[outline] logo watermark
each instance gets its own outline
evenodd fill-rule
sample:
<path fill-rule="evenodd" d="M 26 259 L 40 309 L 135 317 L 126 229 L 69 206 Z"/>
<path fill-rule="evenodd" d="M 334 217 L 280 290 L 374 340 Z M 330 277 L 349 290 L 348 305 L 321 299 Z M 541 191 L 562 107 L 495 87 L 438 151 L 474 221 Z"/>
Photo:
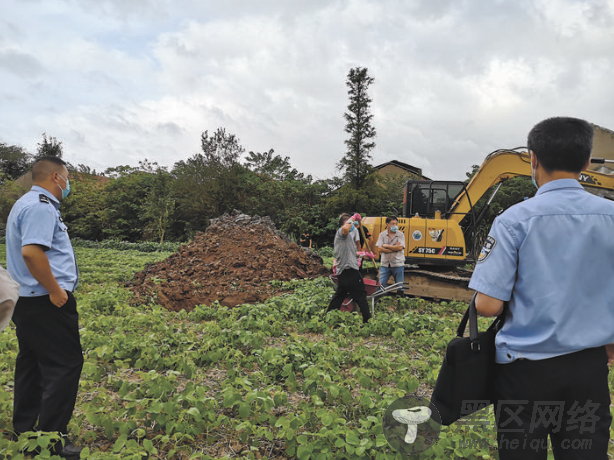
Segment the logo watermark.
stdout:
<path fill-rule="evenodd" d="M 412 455 L 425 452 L 438 442 L 441 429 L 441 423 L 438 411 L 427 399 L 411 395 L 406 396 L 396 400 L 389 406 L 384 415 L 383 424 L 383 432 L 390 446 L 395 450 L 403 454 Z"/>
<path fill-rule="evenodd" d="M 557 443 L 558 449 L 590 452 L 595 446 L 593 436 L 600 418 L 597 414 L 600 405 L 589 400 L 582 404 L 576 402 L 566 406 L 564 401 L 542 401 L 510 400 L 500 401 L 493 407 L 489 401 L 468 400 L 463 402 L 460 419 L 454 424 L 491 433 L 497 440 L 490 436 L 464 439 L 458 441 L 454 448 L 478 451 L 491 450 L 497 446 L 499 450 L 518 450 L 524 452 L 533 452 L 552 450 L 553 445 L 549 433 L 553 435 L 559 434 Z M 392 403 L 385 412 L 382 425 L 384 434 L 391 448 L 400 453 L 408 455 L 415 455 L 425 452 L 438 443 L 442 426 L 438 410 L 429 400 L 413 395 L 407 395 Z"/>
<path fill-rule="evenodd" d="M 538 439 L 534 438 L 530 439 L 526 437 L 523 439 L 506 437 L 506 434 L 502 434 L 498 442 L 498 448 L 501 450 L 517 450 L 538 452 L 541 450 L 553 450 L 553 444 L 551 438 Z M 586 438 L 584 439 L 564 439 L 560 444 L 560 448 L 563 450 L 578 450 L 589 451 L 593 446 L 593 439 Z"/>

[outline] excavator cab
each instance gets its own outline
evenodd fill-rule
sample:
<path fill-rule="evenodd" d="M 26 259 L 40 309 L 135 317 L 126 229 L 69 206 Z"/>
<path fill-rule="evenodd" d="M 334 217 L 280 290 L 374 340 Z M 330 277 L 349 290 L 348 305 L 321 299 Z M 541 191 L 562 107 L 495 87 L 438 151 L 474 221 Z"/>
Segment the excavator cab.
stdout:
<path fill-rule="evenodd" d="M 452 208 L 458 195 L 465 191 L 465 183 L 458 181 L 425 181 L 409 180 L 404 187 L 404 198 L 403 213 L 404 219 L 400 219 L 399 225 L 405 234 L 406 246 L 406 263 L 417 264 L 457 265 L 464 262 L 466 255 L 464 236 L 461 228 L 457 223 L 449 220 Z"/>
<path fill-rule="evenodd" d="M 434 218 L 436 212 L 441 213 L 442 217 L 446 218 L 449 211 L 456 198 L 465 188 L 465 183 L 458 181 L 425 181 L 411 180 L 406 182 L 404 189 L 404 196 L 403 213 L 404 217 L 411 217 Z"/>

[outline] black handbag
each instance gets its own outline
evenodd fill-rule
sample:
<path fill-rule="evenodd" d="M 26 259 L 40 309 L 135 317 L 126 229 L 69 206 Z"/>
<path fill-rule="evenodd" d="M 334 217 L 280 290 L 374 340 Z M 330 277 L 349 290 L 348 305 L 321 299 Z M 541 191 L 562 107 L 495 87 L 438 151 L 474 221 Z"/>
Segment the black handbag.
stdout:
<path fill-rule="evenodd" d="M 457 337 L 451 340 L 447 347 L 446 352 L 431 398 L 431 403 L 438 411 L 442 425 L 449 425 L 460 419 L 488 406 L 494 402 L 495 335 L 503 326 L 505 315 L 505 310 L 497 317 L 486 331 L 478 333 L 477 318 L 477 311 L 475 305 L 476 292 L 473 297 L 457 330 Z M 468 320 L 470 333 L 469 337 L 463 337 Z"/>

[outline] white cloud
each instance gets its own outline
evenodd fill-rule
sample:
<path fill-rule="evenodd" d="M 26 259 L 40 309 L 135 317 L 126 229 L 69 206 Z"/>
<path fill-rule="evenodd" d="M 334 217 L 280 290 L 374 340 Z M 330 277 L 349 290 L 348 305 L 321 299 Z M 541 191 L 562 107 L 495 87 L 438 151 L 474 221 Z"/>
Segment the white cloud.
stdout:
<path fill-rule="evenodd" d="M 606 127 L 614 128 L 614 114 L 611 110 L 614 39 L 614 0 L 425 1 L 374 0 L 300 1 L 100 0 L 7 1 L 7 15 L 0 22 L 0 139 L 34 150 L 44 131 L 64 142 L 67 159 L 102 169 L 148 158 L 167 166 L 198 152 L 201 132 L 223 127 L 238 137 L 247 151 L 273 150 L 289 157 L 296 168 L 319 177 L 331 177 L 344 149 L 343 113 L 347 105 L 346 74 L 352 66 L 367 67 L 375 82 L 370 88 L 377 138 L 373 155 L 375 163 L 397 159 L 423 168 L 426 175 L 436 179 L 462 179 L 472 164 L 480 163 L 492 149 L 522 145 L 530 127 L 544 117 L 562 114 L 579 116 Z"/>

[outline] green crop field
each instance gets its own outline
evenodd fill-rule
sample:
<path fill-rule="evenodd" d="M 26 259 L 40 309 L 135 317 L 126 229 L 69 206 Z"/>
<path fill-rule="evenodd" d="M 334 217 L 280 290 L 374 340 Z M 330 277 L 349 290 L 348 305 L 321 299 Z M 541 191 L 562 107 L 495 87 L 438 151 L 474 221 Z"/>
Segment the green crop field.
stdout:
<path fill-rule="evenodd" d="M 428 397 L 433 387 L 447 342 L 451 339 L 466 305 L 462 303 L 433 303 L 418 299 L 386 298 L 377 304 L 375 317 L 364 327 L 359 315 L 337 312 L 325 317 L 325 308 L 334 290 L 329 279 L 283 283 L 286 293 L 261 304 L 245 305 L 230 309 L 217 305 L 198 307 L 191 312 L 171 313 L 155 305 L 135 305 L 123 283 L 148 263 L 167 257 L 170 253 L 148 253 L 126 250 L 76 248 L 82 282 L 77 291 L 85 363 L 75 413 L 69 427 L 73 438 L 85 448 L 82 458 L 95 459 L 316 459 L 407 459 L 389 446 L 382 431 L 382 418 L 389 404 L 408 393 Z M 18 347 L 13 325 L 0 334 L 0 431 L 0 459 L 23 459 L 22 448 L 28 443 L 43 448 L 38 458 L 51 458 L 46 448 L 53 437 L 43 432 L 36 438 L 10 441 L 14 363 Z M 444 459 L 457 458 L 480 459 L 496 458 L 494 416 L 489 412 L 481 424 L 459 423 L 443 429 L 438 442 L 418 457 Z M 4 266 L 5 248 L 0 244 L 0 261 Z"/>

